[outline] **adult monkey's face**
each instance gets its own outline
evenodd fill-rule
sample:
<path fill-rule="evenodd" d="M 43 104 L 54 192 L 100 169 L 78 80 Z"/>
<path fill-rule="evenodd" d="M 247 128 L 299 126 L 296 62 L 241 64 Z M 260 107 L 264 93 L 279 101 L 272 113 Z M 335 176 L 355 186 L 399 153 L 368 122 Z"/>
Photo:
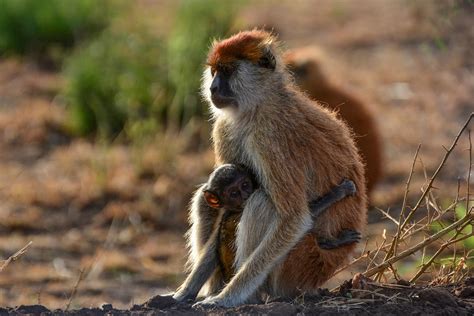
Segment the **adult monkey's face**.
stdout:
<path fill-rule="evenodd" d="M 220 109 L 230 106 L 238 106 L 234 91 L 231 88 L 230 83 L 233 75 L 235 77 L 236 73 L 237 63 L 233 63 L 219 65 L 216 65 L 216 67 L 211 67 L 212 82 L 209 88 L 212 102 L 216 107 Z"/>
<path fill-rule="evenodd" d="M 220 42 L 215 42 L 209 53 L 207 61 L 208 66 L 204 74 L 203 91 L 204 96 L 218 109 L 234 109 L 243 111 L 254 106 L 265 92 L 265 87 L 269 86 L 271 75 L 274 71 L 277 63 L 272 48 L 273 38 L 268 33 L 261 31 L 252 31 L 250 32 L 242 32 L 231 38 Z"/>

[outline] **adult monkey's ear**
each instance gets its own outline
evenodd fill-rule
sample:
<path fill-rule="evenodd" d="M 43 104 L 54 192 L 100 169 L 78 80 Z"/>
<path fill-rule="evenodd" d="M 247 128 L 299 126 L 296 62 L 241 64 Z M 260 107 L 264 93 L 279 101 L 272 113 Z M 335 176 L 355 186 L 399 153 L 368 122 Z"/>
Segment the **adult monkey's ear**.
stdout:
<path fill-rule="evenodd" d="M 270 47 L 264 47 L 263 50 L 263 54 L 259 61 L 258 62 L 259 66 L 273 70 L 275 69 L 276 65 L 276 61 L 275 57 L 271 51 Z"/>
<path fill-rule="evenodd" d="M 212 208 L 217 209 L 221 207 L 219 198 L 218 197 L 214 192 L 207 190 L 206 190 L 202 193 L 204 193 L 204 197 L 208 205 Z"/>

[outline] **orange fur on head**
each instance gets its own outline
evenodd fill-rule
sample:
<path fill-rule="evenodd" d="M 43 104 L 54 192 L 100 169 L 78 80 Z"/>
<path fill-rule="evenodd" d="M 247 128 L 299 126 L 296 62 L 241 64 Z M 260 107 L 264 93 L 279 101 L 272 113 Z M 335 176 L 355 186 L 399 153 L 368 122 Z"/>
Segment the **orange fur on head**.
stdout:
<path fill-rule="evenodd" d="M 247 60 L 252 62 L 256 62 L 261 59 L 264 53 L 263 48 L 275 41 L 274 36 L 265 31 L 255 29 L 251 31 L 244 31 L 222 41 L 214 42 L 207 59 L 207 64 L 214 69 L 221 65 L 229 64 L 238 60 Z"/>

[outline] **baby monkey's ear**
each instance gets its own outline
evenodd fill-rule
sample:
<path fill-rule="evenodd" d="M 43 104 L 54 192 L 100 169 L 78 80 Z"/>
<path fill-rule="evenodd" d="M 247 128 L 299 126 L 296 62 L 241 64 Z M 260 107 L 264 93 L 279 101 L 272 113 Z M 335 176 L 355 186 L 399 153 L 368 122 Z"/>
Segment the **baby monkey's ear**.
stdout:
<path fill-rule="evenodd" d="M 213 208 L 217 209 L 221 207 L 219 198 L 218 197 L 215 193 L 208 190 L 206 190 L 202 193 L 204 193 L 204 196 L 207 203 L 211 208 Z"/>

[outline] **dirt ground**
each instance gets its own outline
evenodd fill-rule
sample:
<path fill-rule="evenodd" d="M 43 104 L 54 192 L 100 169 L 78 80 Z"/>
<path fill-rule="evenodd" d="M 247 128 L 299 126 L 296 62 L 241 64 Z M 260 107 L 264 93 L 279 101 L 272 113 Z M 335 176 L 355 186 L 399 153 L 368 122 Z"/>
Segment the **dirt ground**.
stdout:
<path fill-rule="evenodd" d="M 205 307 L 193 307 L 192 303 L 178 303 L 168 296 L 156 296 L 141 304 L 135 304 L 128 310 L 117 309 L 111 304 L 104 304 L 99 308 L 83 308 L 69 311 L 59 310 L 50 310 L 42 305 L 24 305 L 14 308 L 0 309 L 0 315 L 7 314 L 13 315 L 32 314 L 51 315 L 56 314 L 79 315 L 144 315 L 155 314 L 178 315 L 188 314 L 203 315 L 207 314 L 218 315 L 296 315 L 307 314 L 330 315 L 392 315 L 396 314 L 425 315 L 472 315 L 474 311 L 474 278 L 470 278 L 459 284 L 446 286 L 426 287 L 427 288 L 389 284 L 382 285 L 376 284 L 365 290 L 344 288 L 338 293 L 332 294 L 326 290 L 320 290 L 317 294 L 301 296 L 294 300 L 272 299 L 264 304 L 246 305 L 233 308 Z"/>
<path fill-rule="evenodd" d="M 208 144 L 196 146 L 192 138 L 185 135 L 159 135 L 153 146 L 139 147 L 120 143 L 104 144 L 93 139 L 79 139 L 68 136 L 63 127 L 66 116 L 61 98 L 56 94 L 63 83 L 59 74 L 42 68 L 28 60 L 0 59 L 0 209 L 0 258 L 7 258 L 29 242 L 33 242 L 24 255 L 0 273 L 0 305 L 13 307 L 0 310 L 0 314 L 28 312 L 12 306 L 43 304 L 52 310 L 70 305 L 71 309 L 100 306 L 111 302 L 117 314 L 156 295 L 174 290 L 184 278 L 183 268 L 186 256 L 183 233 L 186 229 L 187 205 L 195 186 L 205 180 L 212 169 L 213 157 Z M 289 48 L 316 44 L 324 49 L 327 57 L 325 69 L 331 80 L 362 99 L 373 109 L 382 132 L 385 155 L 385 175 L 374 194 L 365 238 L 372 243 L 387 230 L 389 234 L 395 226 L 375 209 L 381 208 L 396 216 L 402 202 L 405 183 L 417 145 L 422 144 L 420 155 L 423 165 L 417 164 L 408 203 L 415 201 L 425 181 L 423 166 L 429 176 L 434 171 L 455 135 L 474 108 L 474 29 L 471 24 L 474 17 L 474 7 L 469 1 L 421 2 L 367 0 L 362 7 L 357 1 L 322 1 L 251 1 L 240 15 L 239 22 L 243 27 L 262 26 L 273 27 Z M 268 313 L 282 314 L 313 313 L 397 314 L 402 313 L 449 315 L 472 313 L 473 294 L 462 298 L 454 291 L 462 285 L 452 285 L 441 290 L 417 288 L 403 289 L 397 294 L 380 292 L 384 297 L 357 298 L 326 293 L 294 302 L 274 302 L 257 306 L 245 306 L 226 311 L 218 309 L 215 314 Z M 443 201 L 451 201 L 456 194 L 458 179 L 466 179 L 468 167 L 466 138 L 462 138 L 436 184 L 436 196 Z M 171 302 L 163 308 L 139 305 L 135 311 L 148 312 L 150 307 L 173 314 L 184 312 L 205 312 Z M 341 273 L 326 285 L 330 289 L 366 268 L 366 262 Z M 77 313 L 103 314 L 110 311 L 106 308 L 77 311 Z M 408 276 L 414 271 L 404 266 L 398 268 Z M 417 254 L 407 261 L 415 264 L 419 258 Z"/>

